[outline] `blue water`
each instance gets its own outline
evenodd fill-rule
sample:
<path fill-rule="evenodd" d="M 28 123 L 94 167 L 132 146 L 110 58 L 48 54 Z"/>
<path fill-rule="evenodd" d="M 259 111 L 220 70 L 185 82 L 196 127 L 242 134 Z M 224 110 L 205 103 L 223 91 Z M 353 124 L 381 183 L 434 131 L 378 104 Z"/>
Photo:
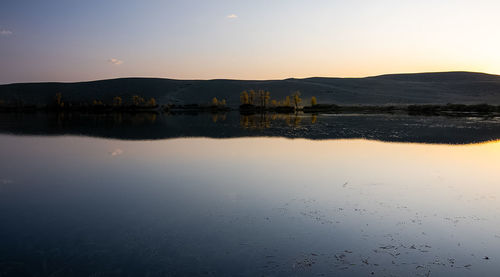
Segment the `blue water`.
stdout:
<path fill-rule="evenodd" d="M 0 135 L 0 276 L 367 276 L 497 276 L 500 271 L 500 170 L 500 142 L 464 146 L 405 143 L 388 143 L 358 139 L 313 141 L 302 139 L 264 138 L 213 139 L 205 138 L 185 138 L 149 141 L 128 141 L 72 136 L 49 137 Z"/>

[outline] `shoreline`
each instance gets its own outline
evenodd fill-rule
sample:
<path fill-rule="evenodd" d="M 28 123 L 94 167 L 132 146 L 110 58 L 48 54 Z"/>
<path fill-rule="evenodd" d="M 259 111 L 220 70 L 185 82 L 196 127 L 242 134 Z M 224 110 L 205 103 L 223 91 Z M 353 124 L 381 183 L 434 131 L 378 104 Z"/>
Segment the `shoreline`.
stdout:
<path fill-rule="evenodd" d="M 434 104 L 390 105 L 351 105 L 345 106 L 333 104 L 321 104 L 296 108 L 291 106 L 265 107 L 243 105 L 238 108 L 222 106 L 205 106 L 194 104 L 189 104 L 185 105 L 158 105 L 153 107 L 131 106 L 123 106 L 119 107 L 106 105 L 100 106 L 74 106 L 62 107 L 31 105 L 18 106 L 8 105 L 4 105 L 0 106 L 0 113 L 38 112 L 57 113 L 137 113 L 177 114 L 192 113 L 196 114 L 201 113 L 215 113 L 238 112 L 242 115 L 267 114 L 293 114 L 297 113 L 312 114 L 400 114 L 434 116 L 446 116 L 457 117 L 472 116 L 476 117 L 495 116 L 500 116 L 500 106 L 484 104 L 448 104 L 444 105 Z"/>

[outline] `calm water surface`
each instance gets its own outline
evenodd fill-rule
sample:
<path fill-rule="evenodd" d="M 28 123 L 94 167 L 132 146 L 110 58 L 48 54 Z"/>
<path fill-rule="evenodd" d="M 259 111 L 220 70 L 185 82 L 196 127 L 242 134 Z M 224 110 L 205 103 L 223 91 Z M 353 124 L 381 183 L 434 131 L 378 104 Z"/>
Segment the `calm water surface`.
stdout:
<path fill-rule="evenodd" d="M 71 136 L 47 137 L 0 135 L 0 276 L 368 276 L 474 276 L 498 276 L 500 269 L 500 142 L 456 146 L 407 143 L 392 143 L 363 140 L 312 140 L 276 138 L 241 138 L 227 139 L 185 138 L 150 141 L 129 141 Z"/>

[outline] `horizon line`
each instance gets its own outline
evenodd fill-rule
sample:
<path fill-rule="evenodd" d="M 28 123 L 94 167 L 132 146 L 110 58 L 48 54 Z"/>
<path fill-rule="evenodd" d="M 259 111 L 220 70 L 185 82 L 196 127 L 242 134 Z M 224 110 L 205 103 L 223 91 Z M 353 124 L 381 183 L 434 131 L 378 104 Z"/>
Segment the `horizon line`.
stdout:
<path fill-rule="evenodd" d="M 390 73 L 386 73 L 377 75 L 373 75 L 354 77 L 321 76 L 297 77 L 288 77 L 280 79 L 244 79 L 222 78 L 203 79 L 189 78 L 184 79 L 178 78 L 174 78 L 151 76 L 133 76 L 119 77 L 99 79 L 76 81 L 40 81 L 20 82 L 0 83 L 0 86 L 8 85 L 23 84 L 39 84 L 46 83 L 44 84 L 53 83 L 66 84 L 95 82 L 125 79 L 157 79 L 177 81 L 251 81 L 260 82 L 271 81 L 298 80 L 302 80 L 316 78 L 339 79 L 359 79 L 372 78 L 395 75 L 410 75 L 427 74 L 450 73 L 460 73 L 481 74 L 495 76 L 500 76 L 500 74 L 475 71 L 458 70 L 454 71 L 432 71 L 412 72 Z"/>

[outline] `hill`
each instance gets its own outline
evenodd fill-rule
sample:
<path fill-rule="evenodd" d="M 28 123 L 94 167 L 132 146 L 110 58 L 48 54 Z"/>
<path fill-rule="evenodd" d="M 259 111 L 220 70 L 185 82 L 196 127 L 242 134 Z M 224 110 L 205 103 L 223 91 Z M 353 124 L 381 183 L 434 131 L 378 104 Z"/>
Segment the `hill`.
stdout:
<path fill-rule="evenodd" d="M 500 76 L 481 73 L 463 72 L 441 72 L 436 73 L 395 74 L 361 78 L 330 78 L 316 77 L 312 78 L 258 81 L 246 80 L 180 80 L 153 78 L 125 78 L 85 82 L 67 83 L 21 83 L 0 85 L 0 100 L 9 101 L 21 100 L 27 104 L 46 104 L 52 102 L 56 93 L 61 93 L 66 101 L 91 101 L 95 99 L 111 102 L 114 96 L 120 96 L 125 99 L 135 95 L 140 95 L 145 98 L 154 97 L 160 104 L 173 103 L 183 104 L 200 103 L 207 103 L 214 97 L 221 99 L 225 98 L 230 106 L 238 106 L 240 91 L 252 89 L 256 90 L 261 89 L 270 90 L 272 98 L 280 99 L 299 89 L 305 99 L 316 96 L 320 103 L 333 103 L 343 105 L 363 104 L 368 105 L 399 104 L 427 104 L 432 103 L 439 104 L 454 103 L 475 104 L 479 103 L 500 104 Z"/>

